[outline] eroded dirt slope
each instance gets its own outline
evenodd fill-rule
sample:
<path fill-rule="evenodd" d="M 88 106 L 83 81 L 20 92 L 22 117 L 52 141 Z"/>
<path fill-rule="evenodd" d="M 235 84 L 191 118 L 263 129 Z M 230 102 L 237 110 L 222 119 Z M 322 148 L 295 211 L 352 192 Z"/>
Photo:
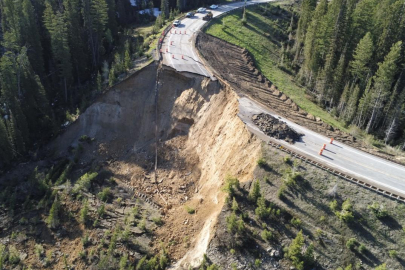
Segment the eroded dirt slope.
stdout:
<path fill-rule="evenodd" d="M 149 246 L 152 253 L 160 251 L 163 244 L 171 256 L 174 267 L 188 269 L 189 265 L 197 266 L 202 258 L 211 239 L 217 218 L 223 206 L 224 195 L 220 188 L 228 174 L 234 175 L 242 181 L 251 179 L 260 152 L 260 142 L 252 136 L 237 116 L 238 110 L 237 95 L 228 87 L 204 77 L 188 74 L 181 74 L 167 67 L 160 69 L 159 74 L 157 113 L 157 122 L 155 95 L 157 72 L 158 67 L 152 64 L 127 79 L 106 92 L 57 138 L 48 147 L 48 156 L 46 160 L 22 165 L 18 170 L 31 172 L 33 167 L 38 166 L 39 172 L 62 158 L 77 159 L 69 178 L 73 183 L 86 172 L 108 173 L 109 179 L 114 179 L 118 186 L 112 190 L 115 199 L 120 198 L 120 190 L 125 189 L 129 194 L 124 197 L 124 203 L 131 206 L 142 193 L 146 196 L 145 203 L 154 209 L 159 209 L 163 223 L 160 227 L 153 225 L 152 218 L 157 215 L 145 217 L 153 234 L 138 232 L 134 237 L 143 245 Z M 85 269 L 87 263 L 77 263 L 81 249 L 70 249 L 69 240 L 63 240 L 62 252 L 72 253 L 71 257 L 77 267 Z M 155 176 L 155 134 L 157 134 L 158 163 Z M 109 207 L 111 211 L 123 211 L 122 207 L 113 202 Z M 68 235 L 72 241 L 78 242 L 85 232 L 75 235 Z M 75 202 L 74 216 L 78 220 L 80 207 Z M 27 178 L 17 171 L 9 173 L 7 178 L 11 179 L 11 175 L 19 175 L 23 178 Z M 92 199 L 92 193 L 101 191 L 101 187 L 85 195 Z M 101 222 L 102 226 L 107 228 L 111 222 Z M 128 258 L 134 262 L 138 260 L 139 253 L 136 257 Z M 148 215 L 152 210 L 142 211 L 143 215 Z M 33 254 L 29 253 L 28 260 L 33 261 Z M 80 231 L 84 228 L 70 228 Z M 131 203 L 131 191 L 134 195 Z"/>

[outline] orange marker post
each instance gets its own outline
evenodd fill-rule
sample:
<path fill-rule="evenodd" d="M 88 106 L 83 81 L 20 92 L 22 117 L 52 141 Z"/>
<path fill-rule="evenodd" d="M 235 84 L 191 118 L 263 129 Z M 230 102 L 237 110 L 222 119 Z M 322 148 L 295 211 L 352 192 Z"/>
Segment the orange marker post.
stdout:
<path fill-rule="evenodd" d="M 182 54 L 182 59 L 184 59 L 184 56 Z"/>
<path fill-rule="evenodd" d="M 326 144 L 323 144 L 323 148 L 321 149 L 325 150 L 326 148 Z"/>
<path fill-rule="evenodd" d="M 174 53 L 172 56 L 173 60 L 174 58 Z"/>
<path fill-rule="evenodd" d="M 319 155 L 322 155 L 323 153 L 323 149 L 321 149 L 319 153 Z"/>
<path fill-rule="evenodd" d="M 168 48 L 166 48 L 166 54 L 168 52 Z"/>
<path fill-rule="evenodd" d="M 334 139 L 332 138 L 331 137 L 330 144 L 333 144 Z"/>

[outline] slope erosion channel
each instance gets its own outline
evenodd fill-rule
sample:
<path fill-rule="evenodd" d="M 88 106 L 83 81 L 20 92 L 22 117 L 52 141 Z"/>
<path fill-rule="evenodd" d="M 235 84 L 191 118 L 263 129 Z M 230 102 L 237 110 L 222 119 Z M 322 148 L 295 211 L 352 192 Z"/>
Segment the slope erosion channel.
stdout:
<path fill-rule="evenodd" d="M 229 88 L 216 81 L 197 75 L 177 72 L 169 67 L 158 67 L 153 63 L 125 81 L 117 85 L 104 94 L 77 119 L 50 147 L 55 156 L 68 155 L 68 148 L 76 147 L 83 135 L 94 138 L 94 143 L 85 145 L 81 161 L 83 167 L 101 167 L 113 174 L 117 182 L 130 186 L 137 193 L 146 194 L 161 211 L 164 225 L 155 230 L 156 239 L 151 245 L 156 252 L 160 249 L 160 241 L 166 244 L 176 269 L 198 265 L 207 249 L 218 216 L 222 208 L 225 196 L 220 189 L 228 173 L 234 175 L 242 181 L 251 179 L 260 148 L 260 142 L 247 129 L 238 116 L 238 104 L 237 95 Z M 157 144 L 157 169 L 155 173 L 155 140 Z M 159 93 L 155 101 L 155 85 Z M 159 79 L 156 84 L 157 70 Z"/>

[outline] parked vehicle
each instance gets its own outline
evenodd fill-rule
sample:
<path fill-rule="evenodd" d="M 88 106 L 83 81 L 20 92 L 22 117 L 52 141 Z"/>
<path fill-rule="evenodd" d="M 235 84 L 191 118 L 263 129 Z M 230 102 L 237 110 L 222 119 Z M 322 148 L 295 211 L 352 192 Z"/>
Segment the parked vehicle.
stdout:
<path fill-rule="evenodd" d="M 218 5 L 212 5 L 211 4 L 210 9 L 217 9 L 218 7 Z"/>
<path fill-rule="evenodd" d="M 180 20 L 176 20 L 173 22 L 173 26 L 177 27 L 178 26 L 182 23 L 181 22 Z"/>
<path fill-rule="evenodd" d="M 194 12 L 188 12 L 186 15 L 187 18 L 190 18 L 194 16 Z"/>
<path fill-rule="evenodd" d="M 206 10 L 207 9 L 202 7 L 198 9 L 197 12 L 202 13 L 204 13 Z"/>

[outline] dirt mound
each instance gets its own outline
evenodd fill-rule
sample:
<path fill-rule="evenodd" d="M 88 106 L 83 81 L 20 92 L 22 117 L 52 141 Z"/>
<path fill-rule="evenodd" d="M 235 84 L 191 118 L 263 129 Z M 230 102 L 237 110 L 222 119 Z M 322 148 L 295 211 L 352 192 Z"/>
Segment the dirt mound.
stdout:
<path fill-rule="evenodd" d="M 294 142 L 299 140 L 302 135 L 298 133 L 284 122 L 268 114 L 261 113 L 257 115 L 253 115 L 252 119 L 255 124 L 267 135 L 275 138 L 284 140 L 290 143 L 294 143 Z"/>

